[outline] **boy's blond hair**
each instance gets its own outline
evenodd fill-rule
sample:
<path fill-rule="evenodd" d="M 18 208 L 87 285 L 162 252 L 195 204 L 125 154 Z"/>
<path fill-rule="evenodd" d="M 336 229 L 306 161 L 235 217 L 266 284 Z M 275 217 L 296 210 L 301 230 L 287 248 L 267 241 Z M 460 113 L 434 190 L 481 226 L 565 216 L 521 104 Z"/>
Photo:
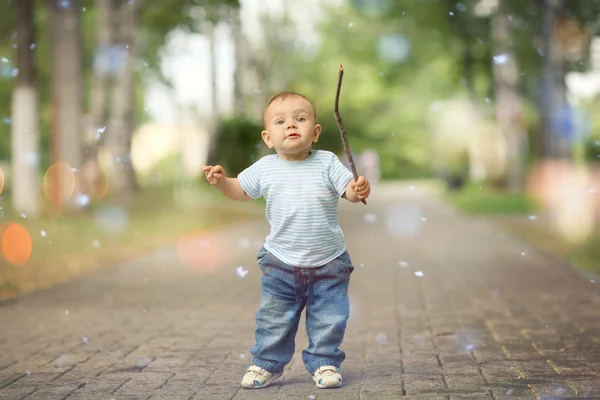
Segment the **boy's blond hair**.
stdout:
<path fill-rule="evenodd" d="M 267 123 L 266 122 L 266 117 L 267 111 L 271 104 L 276 101 L 279 100 L 283 101 L 289 98 L 294 97 L 300 97 L 306 100 L 311 106 L 315 123 L 317 123 L 317 113 L 315 105 L 305 96 L 295 92 L 286 91 L 275 94 L 268 101 L 264 109 L 263 116 L 263 122 L 266 128 Z"/>

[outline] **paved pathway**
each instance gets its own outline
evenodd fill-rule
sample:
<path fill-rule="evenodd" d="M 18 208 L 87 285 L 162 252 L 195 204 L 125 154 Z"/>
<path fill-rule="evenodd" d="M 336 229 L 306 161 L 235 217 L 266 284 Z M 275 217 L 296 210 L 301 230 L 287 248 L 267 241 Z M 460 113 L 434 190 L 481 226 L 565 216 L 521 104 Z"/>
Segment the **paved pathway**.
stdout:
<path fill-rule="evenodd" d="M 259 302 L 259 271 L 254 259 L 268 228 L 262 219 L 215 233 L 209 240 L 221 246 L 221 262 L 209 272 L 186 268 L 178 260 L 176 251 L 164 251 L 131 263 L 0 304 L 0 399 L 237 399 L 401 399 L 466 399 L 600 398 L 600 301 L 597 284 L 584 279 L 568 268 L 502 233 L 485 221 L 461 216 L 431 195 L 423 195 L 421 187 L 377 186 L 367 205 L 342 203 L 341 220 L 356 269 L 351 280 L 351 317 L 343 347 L 348 356 L 343 368 L 345 387 L 335 390 L 317 390 L 302 364 L 299 352 L 308 345 L 303 324 L 297 338 L 297 353 L 279 383 L 259 391 L 239 389 L 239 382 L 250 357 L 248 350 L 253 343 L 254 315 Z M 209 263 L 214 259 L 208 252 L 203 260 Z"/>

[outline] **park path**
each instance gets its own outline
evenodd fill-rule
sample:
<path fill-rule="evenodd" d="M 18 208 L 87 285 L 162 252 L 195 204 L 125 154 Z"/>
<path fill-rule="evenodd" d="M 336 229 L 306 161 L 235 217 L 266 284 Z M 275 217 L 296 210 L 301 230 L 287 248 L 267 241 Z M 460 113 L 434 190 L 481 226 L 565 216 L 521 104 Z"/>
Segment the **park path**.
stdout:
<path fill-rule="evenodd" d="M 299 329 L 295 357 L 286 369 L 284 377 L 271 387 L 259 391 L 239 389 L 240 379 L 250 359 L 249 349 L 254 343 L 254 315 L 260 299 L 260 274 L 255 257 L 269 228 L 258 213 L 257 219 L 214 232 L 207 240 L 221 247 L 220 262 L 209 271 L 187 268 L 178 261 L 177 250 L 164 251 L 48 289 L 0 303 L 0 399 L 171 399 L 403 399 L 487 399 L 600 398 L 600 301 L 597 283 L 583 278 L 568 267 L 506 235 L 484 220 L 460 215 L 419 184 L 379 184 L 366 205 L 341 202 L 340 217 L 355 268 L 350 286 L 351 315 L 343 347 L 348 356 L 342 367 L 345 387 L 329 391 L 317 390 L 301 362 L 300 351 L 308 345 L 303 323 Z M 207 249 L 202 242 L 195 247 Z"/>

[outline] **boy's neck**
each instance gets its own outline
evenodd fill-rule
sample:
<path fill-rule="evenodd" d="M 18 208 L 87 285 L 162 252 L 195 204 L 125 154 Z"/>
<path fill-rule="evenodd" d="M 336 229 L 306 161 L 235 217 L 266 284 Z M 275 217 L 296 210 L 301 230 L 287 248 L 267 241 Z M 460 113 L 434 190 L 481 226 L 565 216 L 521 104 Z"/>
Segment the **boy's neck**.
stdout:
<path fill-rule="evenodd" d="M 278 153 L 278 156 L 282 159 L 286 161 L 301 161 L 309 157 L 312 153 L 312 149 L 309 149 L 308 152 L 303 153 L 299 154 L 291 155 L 282 154 Z"/>

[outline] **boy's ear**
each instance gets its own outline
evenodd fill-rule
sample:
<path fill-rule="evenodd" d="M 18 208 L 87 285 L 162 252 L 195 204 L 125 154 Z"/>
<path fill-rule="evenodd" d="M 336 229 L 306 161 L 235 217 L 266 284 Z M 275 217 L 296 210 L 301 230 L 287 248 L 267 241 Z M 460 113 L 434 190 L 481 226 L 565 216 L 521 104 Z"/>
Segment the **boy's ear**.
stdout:
<path fill-rule="evenodd" d="M 264 129 L 261 133 L 261 136 L 266 145 L 270 148 L 273 148 L 273 144 L 272 143 L 269 135 L 267 131 L 265 130 Z"/>
<path fill-rule="evenodd" d="M 322 127 L 320 124 L 316 124 L 314 128 L 314 133 L 313 142 L 317 142 L 320 135 L 322 131 Z"/>

